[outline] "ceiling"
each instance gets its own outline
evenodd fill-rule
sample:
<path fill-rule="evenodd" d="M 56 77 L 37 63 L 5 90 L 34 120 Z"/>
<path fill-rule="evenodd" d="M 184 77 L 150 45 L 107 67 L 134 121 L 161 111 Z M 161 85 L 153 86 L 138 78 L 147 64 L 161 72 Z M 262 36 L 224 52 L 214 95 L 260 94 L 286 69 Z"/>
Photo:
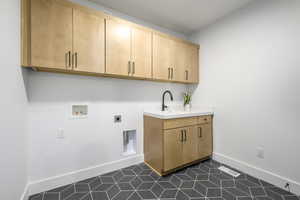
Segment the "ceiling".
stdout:
<path fill-rule="evenodd" d="M 230 13 L 235 10 L 240 8 L 253 0 L 90 0 L 104 6 L 123 13 L 130 16 L 135 17 L 153 24 L 175 31 L 179 33 L 188 34 L 198 30 L 203 27 Z"/>

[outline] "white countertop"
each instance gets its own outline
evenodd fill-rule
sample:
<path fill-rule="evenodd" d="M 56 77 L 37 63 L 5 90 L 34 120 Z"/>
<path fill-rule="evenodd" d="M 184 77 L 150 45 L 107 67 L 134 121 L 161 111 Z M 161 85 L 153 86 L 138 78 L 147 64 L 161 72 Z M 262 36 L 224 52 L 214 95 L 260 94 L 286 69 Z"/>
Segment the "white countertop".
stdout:
<path fill-rule="evenodd" d="M 144 115 L 153 117 L 161 119 L 169 119 L 178 118 L 191 117 L 207 115 L 212 115 L 214 114 L 212 109 L 204 108 L 200 109 L 192 109 L 191 111 L 177 110 L 166 111 L 154 110 L 146 110 L 144 111 Z"/>

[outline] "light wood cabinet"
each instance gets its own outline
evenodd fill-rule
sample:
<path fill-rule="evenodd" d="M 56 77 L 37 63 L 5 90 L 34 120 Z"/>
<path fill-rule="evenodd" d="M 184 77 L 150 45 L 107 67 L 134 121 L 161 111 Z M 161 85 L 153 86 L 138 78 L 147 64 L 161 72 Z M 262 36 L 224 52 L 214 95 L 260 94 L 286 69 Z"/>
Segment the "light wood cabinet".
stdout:
<path fill-rule="evenodd" d="M 31 0 L 31 11 L 30 15 L 31 20 L 30 41 L 31 41 L 30 46 L 30 61 L 31 65 L 36 67 L 41 66 L 46 68 L 71 69 L 72 38 L 72 8 L 66 5 L 62 2 L 57 0 Z"/>
<path fill-rule="evenodd" d="M 160 175 L 164 175 L 183 167 L 189 165 L 206 158 L 212 155 L 212 116 L 205 116 L 181 118 L 165 120 L 148 116 L 144 116 L 144 148 L 145 162 Z"/>
<path fill-rule="evenodd" d="M 183 141 L 182 134 L 182 130 L 178 129 L 170 129 L 172 130 L 167 130 L 163 133 L 164 141 L 164 170 L 167 171 L 168 171 L 177 167 L 181 166 L 183 162 L 183 158 L 182 154 L 183 150 L 182 139 Z"/>
<path fill-rule="evenodd" d="M 93 73 L 104 73 L 105 62 L 104 57 L 104 50 L 105 46 L 104 35 L 105 26 L 103 17 L 87 10 L 73 7 L 66 1 L 50 0 L 27 0 L 30 1 L 31 27 L 29 31 L 31 44 L 27 47 L 30 57 L 29 61 L 31 66 L 63 70 L 70 70 Z"/>
<path fill-rule="evenodd" d="M 127 76 L 131 76 L 143 78 L 151 78 L 151 67 L 152 63 L 151 54 L 152 47 L 151 32 L 131 26 L 120 21 L 112 20 L 107 20 L 107 50 L 106 48 L 107 56 L 106 73 L 110 74 Z"/>
<path fill-rule="evenodd" d="M 175 42 L 174 47 L 174 51 L 173 56 L 174 64 L 172 65 L 174 69 L 174 76 L 173 80 L 181 82 L 186 82 L 185 70 L 186 70 L 187 63 L 187 59 L 188 55 L 187 56 L 188 51 L 187 51 L 188 49 L 186 44 L 182 42 Z"/>
<path fill-rule="evenodd" d="M 162 36 L 158 34 L 153 34 L 153 77 L 154 79 L 163 80 L 171 80 L 172 78 L 172 71 L 171 67 L 172 63 L 172 50 L 171 52 L 172 46 L 172 40 L 166 37 Z"/>
<path fill-rule="evenodd" d="M 104 73 L 105 67 L 105 60 L 104 56 L 105 44 L 105 23 L 104 19 L 91 13 L 77 9 L 74 9 L 73 14 L 73 48 L 72 63 L 74 71 L 79 71 L 99 73 Z"/>
<path fill-rule="evenodd" d="M 21 33 L 21 60 L 22 66 L 34 68 L 37 71 L 42 71 L 75 74 L 113 77 L 131 79 L 139 79 L 185 83 L 198 83 L 198 51 L 199 46 L 175 37 L 141 26 L 71 2 L 67 0 L 21 0 L 22 4 Z"/>
<path fill-rule="evenodd" d="M 189 83 L 198 83 L 198 52 L 199 50 L 197 46 L 192 45 L 185 43 L 181 41 L 177 41 L 161 35 L 159 34 L 153 34 L 153 75 L 154 79 L 169 81 Z"/>
<path fill-rule="evenodd" d="M 192 45 L 187 45 L 186 62 L 185 77 L 185 81 L 188 83 L 198 83 L 199 81 L 199 48 Z"/>
<path fill-rule="evenodd" d="M 183 164 L 190 163 L 198 159 L 200 159 L 199 155 L 198 142 L 199 144 L 198 137 L 198 131 L 196 126 L 192 126 L 185 128 L 183 131 Z M 208 154 L 207 156 L 209 156 Z"/>
<path fill-rule="evenodd" d="M 132 72 L 130 72 L 131 52 L 131 30 L 129 26 L 123 24 L 123 23 L 113 20 L 107 20 L 106 25 L 106 38 L 106 73 L 110 74 L 119 75 L 128 75 Z"/>
<path fill-rule="evenodd" d="M 152 33 L 149 31 L 141 28 L 133 27 L 132 30 L 132 54 L 131 58 L 132 64 L 132 68 L 131 72 L 132 76 L 136 77 L 145 78 L 152 78 Z"/>
<path fill-rule="evenodd" d="M 206 157 L 212 154 L 213 147 L 212 144 L 212 127 L 209 125 L 211 124 L 203 124 L 197 127 L 198 131 L 198 153 L 198 158 L 201 158 Z"/>
<path fill-rule="evenodd" d="M 198 47 L 181 42 L 178 42 L 176 46 L 175 62 L 174 66 L 175 70 L 174 75 L 175 73 L 175 81 L 190 83 L 197 83 L 198 81 L 199 72 L 198 68 L 199 68 L 198 64 L 198 60 L 199 56 L 198 55 L 199 51 Z"/>

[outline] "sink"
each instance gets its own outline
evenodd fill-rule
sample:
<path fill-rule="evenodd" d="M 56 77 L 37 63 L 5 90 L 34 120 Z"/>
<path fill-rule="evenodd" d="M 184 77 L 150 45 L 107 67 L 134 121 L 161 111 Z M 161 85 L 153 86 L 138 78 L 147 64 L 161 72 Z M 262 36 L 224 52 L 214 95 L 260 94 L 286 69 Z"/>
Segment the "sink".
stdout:
<path fill-rule="evenodd" d="M 193 109 L 190 111 L 184 111 L 183 109 L 173 110 L 162 111 L 158 110 L 146 110 L 144 111 L 144 115 L 162 119 L 170 119 L 177 118 L 190 117 L 206 115 L 213 115 L 213 110 L 208 108 L 199 108 L 197 109 Z"/>

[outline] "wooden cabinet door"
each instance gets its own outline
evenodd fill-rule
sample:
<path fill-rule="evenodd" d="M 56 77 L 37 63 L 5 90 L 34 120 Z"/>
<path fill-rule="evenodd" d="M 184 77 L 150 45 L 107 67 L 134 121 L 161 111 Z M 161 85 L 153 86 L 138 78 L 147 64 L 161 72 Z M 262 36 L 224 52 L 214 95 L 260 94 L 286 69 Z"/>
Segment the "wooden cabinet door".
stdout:
<path fill-rule="evenodd" d="M 175 168 L 180 166 L 183 163 L 182 158 L 182 139 L 181 129 L 170 129 L 172 130 L 168 130 L 164 131 L 164 171 L 167 171 Z"/>
<path fill-rule="evenodd" d="M 185 82 L 185 74 L 187 59 L 187 50 L 186 46 L 187 46 L 185 43 L 181 42 L 174 41 L 173 44 L 174 53 L 173 54 L 173 62 L 172 66 L 174 71 L 174 76 L 173 74 L 172 80 L 176 81 Z"/>
<path fill-rule="evenodd" d="M 129 71 L 130 66 L 131 54 L 131 28 L 125 24 L 123 24 L 120 22 L 110 19 L 106 21 L 106 73 L 110 74 L 119 75 L 129 75 L 130 73 L 130 69 Z"/>
<path fill-rule="evenodd" d="M 152 76 L 152 33 L 149 31 L 138 28 L 132 28 L 132 58 L 131 75 L 136 77 L 147 78 L 151 78 Z"/>
<path fill-rule="evenodd" d="M 212 126 L 209 122 L 209 124 L 205 124 L 198 126 L 198 138 L 199 144 L 198 142 L 199 159 L 201 159 L 205 157 L 210 156 L 212 155 L 213 145 L 212 130 Z"/>
<path fill-rule="evenodd" d="M 198 159 L 199 155 L 198 148 L 198 131 L 197 126 L 193 126 L 185 128 L 183 146 L 183 160 L 184 164 L 190 163 Z"/>
<path fill-rule="evenodd" d="M 165 80 L 170 80 L 170 70 L 172 62 L 171 63 L 172 56 L 171 47 L 172 49 L 171 41 L 170 39 L 157 34 L 153 34 L 153 77 L 154 79 Z"/>
<path fill-rule="evenodd" d="M 67 5 L 61 1 L 57 0 L 31 0 L 31 66 L 61 69 L 71 68 L 70 55 L 72 51 L 72 8 Z"/>
<path fill-rule="evenodd" d="M 104 50 L 105 46 L 105 38 L 104 34 L 105 26 L 104 18 L 102 18 L 91 13 L 75 9 L 74 8 L 73 15 L 73 42 L 74 48 L 73 53 L 73 68 L 75 71 L 79 71 L 99 73 L 104 73 L 105 67 L 105 54 Z"/>
<path fill-rule="evenodd" d="M 187 48 L 187 62 L 186 66 L 187 66 L 185 73 L 185 80 L 190 83 L 198 83 L 199 81 L 199 50 L 196 46 L 188 45 Z"/>

